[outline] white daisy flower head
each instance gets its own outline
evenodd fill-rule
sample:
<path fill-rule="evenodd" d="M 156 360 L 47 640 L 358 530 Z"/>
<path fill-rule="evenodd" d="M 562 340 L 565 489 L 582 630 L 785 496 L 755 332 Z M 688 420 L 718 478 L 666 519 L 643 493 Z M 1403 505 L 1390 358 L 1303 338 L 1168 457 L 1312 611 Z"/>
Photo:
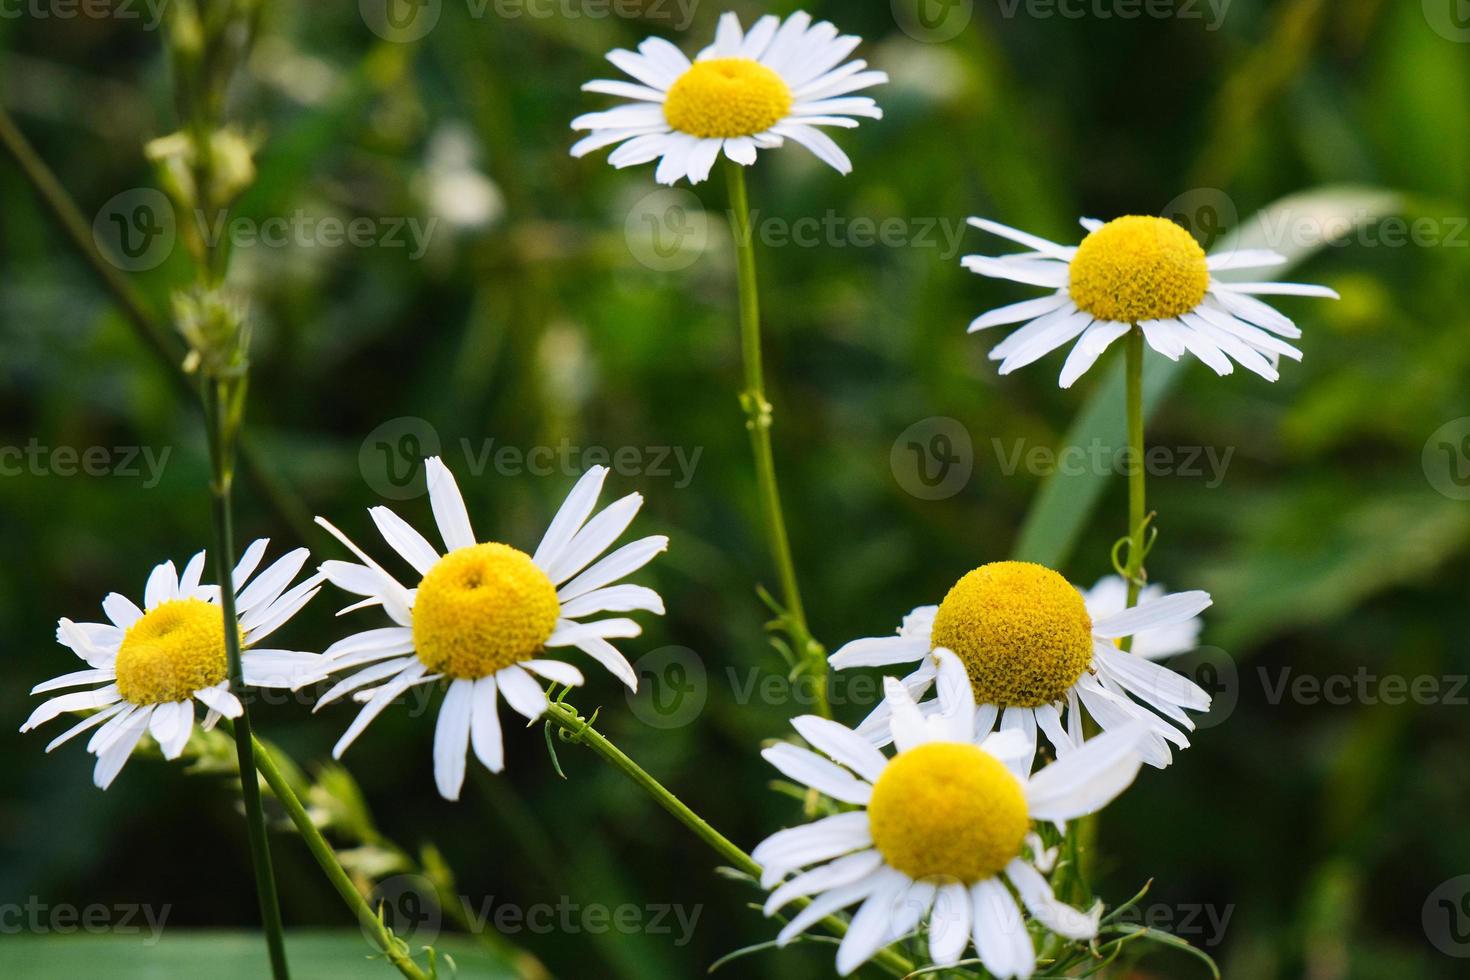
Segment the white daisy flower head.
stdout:
<path fill-rule="evenodd" d="M 940 604 L 913 609 L 894 636 L 855 639 L 829 657 L 834 669 L 919 663 L 902 683 L 917 699 L 930 690 L 937 676 L 938 651 L 951 650 L 966 668 L 975 700 L 974 738 L 981 741 L 995 729 L 1018 732 L 1035 756 L 1039 728 L 1062 759 L 1083 745 L 1083 711 L 1106 730 L 1142 724 L 1147 733 L 1140 750 L 1146 763 L 1162 769 L 1172 761 L 1171 744 L 1184 749 L 1194 725 L 1187 712 L 1209 710 L 1211 696 L 1188 678 L 1148 659 L 1189 650 L 1199 630 L 1198 614 L 1212 602 L 1203 590 L 1170 594 L 1156 588 L 1142 594 L 1137 605 L 1091 603 L 1059 573 L 1033 562 L 1003 561 L 983 565 L 960 578 Z M 881 746 L 889 736 L 889 705 L 885 699 L 857 729 Z M 1140 652 L 1123 652 L 1118 642 L 1133 636 Z M 1112 602 L 1112 586 L 1104 586 L 1099 597 Z M 929 701 L 923 710 L 938 711 L 939 701 Z"/>
<path fill-rule="evenodd" d="M 924 714 L 901 681 L 884 679 L 896 754 L 886 757 L 871 741 L 841 724 L 814 716 L 797 717 L 792 724 L 816 752 L 783 742 L 762 754 L 785 775 L 855 809 L 776 833 L 756 847 L 752 856 L 762 867 L 761 887 L 773 888 L 764 909 L 770 916 L 798 898 L 812 898 L 781 930 L 776 942 L 783 947 L 827 915 L 860 903 L 835 957 L 838 973 L 847 975 L 887 945 L 912 934 L 927 917 L 929 954 L 936 964 L 953 965 L 972 942 L 984 967 L 996 978 L 1030 977 L 1037 963 L 1032 938 L 1014 895 L 1039 925 L 1066 940 L 1085 941 L 1097 936 L 1101 907 L 1084 912 L 1057 900 L 1047 879 L 1056 858 L 1033 829 L 1036 822 L 1062 823 L 1099 810 L 1131 784 L 1141 764 L 1139 746 L 1146 733 L 1137 725 L 1101 734 L 1032 776 L 1029 749 L 1017 732 L 993 733 L 977 744 L 972 737 L 975 706 L 963 663 L 953 654 L 942 650 L 936 658 L 940 680 L 939 710 Z"/>
<path fill-rule="evenodd" d="M 851 94 L 888 81 L 885 72 L 869 70 L 864 60 L 844 61 L 862 39 L 839 35 L 837 28 L 799 11 L 784 19 L 764 15 L 745 33 L 733 12 L 721 15 L 714 41 L 691 61 L 670 42 L 656 37 L 643 41 L 637 52 L 618 49 L 608 53 L 608 60 L 636 81 L 598 80 L 586 83 L 582 90 L 632 99 L 625 105 L 576 117 L 571 128 L 591 131 L 570 150 L 574 158 L 617 143 L 608 161 L 619 168 L 660 160 L 654 176 L 659 183 L 673 184 L 683 177 L 696 184 L 706 179 L 720 154 L 741 165 L 754 164 L 758 150 L 780 147 L 788 137 L 843 174 L 852 171 L 848 157 L 820 127 L 856 128 L 857 117 L 882 118 L 882 112 L 871 98 Z"/>
<path fill-rule="evenodd" d="M 191 557 L 180 574 L 171 560 L 154 567 L 146 583 L 142 607 L 117 592 L 107 595 L 102 604 L 107 623 L 77 623 L 63 617 L 58 624 L 57 639 L 89 666 L 35 686 L 33 694 L 78 687 L 91 688 L 54 697 L 38 706 L 20 730 L 26 732 L 67 712 L 94 711 L 47 745 L 47 753 L 80 733 L 96 728 L 86 748 L 97 757 L 93 782 L 104 790 L 110 785 L 145 734 L 151 734 L 167 760 L 179 758 L 194 728 L 196 702 L 208 710 L 202 727 L 211 729 L 220 717 L 237 718 L 243 707 L 231 687 L 219 586 L 201 584 L 207 555 L 202 551 Z M 291 586 L 310 555 L 305 547 L 289 552 L 256 576 L 269 541 L 259 538 L 247 548 L 232 573 L 241 649 L 242 679 L 247 686 L 296 690 L 325 676 L 324 661 L 319 654 L 257 646 L 308 603 L 320 590 L 321 578 L 313 576 Z"/>
<path fill-rule="evenodd" d="M 599 465 L 588 470 L 573 488 L 532 555 L 504 543 L 477 541 L 455 479 L 437 456 L 425 461 L 431 507 L 444 547 L 443 553 L 388 507 L 372 507 L 369 513 L 388 544 L 419 576 L 416 587 L 406 587 L 325 519 L 316 519 L 358 557 L 361 562 L 327 561 L 320 568 L 327 581 L 364 598 L 341 612 L 380 605 L 394 625 L 367 630 L 338 641 L 324 652 L 332 670 L 357 669 L 322 695 L 317 709 L 347 694 L 366 704 L 333 749 L 337 759 L 386 707 L 411 687 L 445 679 L 448 688 L 436 722 L 433 769 L 440 794 L 451 801 L 459 798 L 469 750 L 492 772 L 503 771 L 504 758 L 498 699 L 532 722 L 549 707 L 543 683 L 578 686 L 585 680 L 578 667 L 546 656 L 548 649 L 576 647 L 636 691 L 636 672 L 609 640 L 638 636 L 642 629 L 632 618 L 599 616 L 640 610 L 662 615 L 665 608 L 659 595 L 645 586 L 617 583 L 667 548 L 666 536 L 649 536 L 603 554 L 627 529 L 643 503 L 640 493 L 626 496 L 593 514 L 609 469 Z"/>
<path fill-rule="evenodd" d="M 982 314 L 970 323 L 970 333 L 1000 325 L 1023 324 L 991 350 L 989 358 L 1000 361 L 999 374 L 1007 374 L 1075 341 L 1061 371 L 1059 386 L 1069 388 L 1115 340 L 1138 328 L 1151 348 L 1173 360 L 1189 352 L 1221 376 L 1232 373 L 1235 364 L 1275 382 L 1281 356 L 1301 360 L 1301 351 L 1286 340 L 1300 338 L 1301 330 L 1287 317 L 1256 297 L 1262 295 L 1291 295 L 1338 298 L 1338 294 L 1326 286 L 1277 282 L 1221 281 L 1217 272 L 1277 266 L 1288 259 L 1266 249 L 1237 249 L 1209 256 L 1184 228 L 1166 218 L 1132 215 L 1106 222 L 1082 219 L 1088 233 L 1079 246 L 1064 246 L 990 220 L 972 217 L 969 224 L 1024 246 L 1028 251 L 997 257 L 974 255 L 963 257 L 962 265 L 977 274 L 1055 290 L 1050 295 L 1005 306 Z"/>

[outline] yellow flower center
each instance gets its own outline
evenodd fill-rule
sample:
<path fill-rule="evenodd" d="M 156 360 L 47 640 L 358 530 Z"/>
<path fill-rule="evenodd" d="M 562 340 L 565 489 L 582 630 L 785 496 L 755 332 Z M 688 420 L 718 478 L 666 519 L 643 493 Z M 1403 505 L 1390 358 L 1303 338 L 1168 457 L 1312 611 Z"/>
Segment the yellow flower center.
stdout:
<path fill-rule="evenodd" d="M 976 745 L 938 742 L 920 745 L 891 759 L 876 783 L 868 808 L 871 837 L 888 864 L 916 880 L 934 875 L 970 884 L 997 874 L 1020 853 L 1030 822 L 1021 784 L 999 761 Z"/>
<path fill-rule="evenodd" d="M 228 678 L 228 659 L 224 640 L 223 611 L 218 605 L 194 598 L 165 601 L 155 607 L 126 630 L 114 665 L 119 691 L 125 700 L 140 705 L 181 701 L 192 698 L 195 691 L 219 684 Z"/>
<path fill-rule="evenodd" d="M 482 543 L 458 549 L 441 558 L 420 581 L 413 609 L 413 632 L 418 658 L 433 671 L 456 678 L 473 679 L 487 676 L 511 665 L 535 657 L 554 630 L 561 608 L 554 585 L 525 552 L 500 543 Z"/>
<path fill-rule="evenodd" d="M 968 573 L 949 591 L 935 616 L 931 638 L 932 647 L 952 650 L 966 666 L 978 702 L 1010 706 L 1036 706 L 1060 700 L 1092 662 L 1092 624 L 1081 595 L 1060 574 L 1034 563 L 1006 561 L 984 565 Z"/>
<path fill-rule="evenodd" d="M 1097 319 L 1130 323 L 1176 316 L 1194 309 L 1204 298 L 1210 279 L 1203 248 L 1179 225 L 1162 217 L 1126 216 L 1115 219 L 1090 233 L 1081 243 L 1069 267 L 1069 291 L 1074 304 Z"/>
<path fill-rule="evenodd" d="M 766 131 L 785 117 L 793 103 L 791 90 L 776 72 L 753 60 L 745 58 L 719 58 L 694 63 L 669 89 L 664 102 L 664 116 L 673 129 L 703 138 L 748 136 Z"/>

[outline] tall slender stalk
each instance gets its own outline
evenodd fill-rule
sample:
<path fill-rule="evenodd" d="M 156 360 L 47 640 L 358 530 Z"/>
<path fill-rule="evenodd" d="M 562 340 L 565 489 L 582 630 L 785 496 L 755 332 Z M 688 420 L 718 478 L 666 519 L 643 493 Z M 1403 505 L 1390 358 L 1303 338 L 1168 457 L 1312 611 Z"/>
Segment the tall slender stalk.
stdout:
<path fill-rule="evenodd" d="M 831 717 L 827 688 L 827 666 L 824 649 L 811 635 L 802 601 L 777 483 L 771 436 L 773 409 L 766 396 L 762 359 L 758 286 L 748 198 L 743 166 L 725 160 L 730 203 L 730 219 L 737 257 L 744 389 L 739 396 L 752 446 L 761 508 L 771 554 L 777 568 L 782 593 L 783 623 L 789 633 L 798 662 L 812 679 L 817 710 L 825 717 Z"/>
<path fill-rule="evenodd" d="M 1135 325 L 1127 335 L 1125 355 L 1126 359 L 1126 396 L 1127 434 L 1129 446 L 1128 494 L 1129 502 L 1129 539 L 1125 578 L 1127 583 L 1127 607 L 1135 606 L 1144 580 L 1144 562 L 1149 545 L 1147 541 L 1149 520 L 1145 496 L 1144 431 L 1142 377 L 1144 353 L 1144 339 L 1141 329 Z M 1131 650 L 1132 641 L 1130 637 L 1123 640 L 1122 649 Z"/>
<path fill-rule="evenodd" d="M 208 425 L 211 466 L 211 487 L 216 577 L 219 583 L 231 690 L 240 698 L 242 712 L 232 727 L 235 736 L 247 830 L 262 921 L 266 933 L 272 976 L 277 980 L 289 980 L 282 923 L 258 781 L 245 775 L 255 771 L 249 706 L 245 697 L 240 641 L 232 574 L 236 559 L 233 539 L 232 496 L 234 444 L 230 416 L 239 410 L 239 396 L 232 393 L 235 385 L 243 385 L 243 378 L 231 381 L 205 378 L 203 397 Z"/>
<path fill-rule="evenodd" d="M 606 761 L 622 772 L 736 869 L 752 877 L 759 877 L 762 869 L 756 861 L 712 826 L 596 729 L 572 707 L 559 700 L 551 700 L 546 718 L 575 741 L 586 745 Z M 895 976 L 904 977 L 914 970 L 913 964 L 891 949 L 883 949 L 869 961 Z M 819 923 L 838 937 L 846 933 L 849 924 L 835 916 L 828 916 Z M 800 907 L 811 904 L 808 898 L 792 903 Z"/>
<path fill-rule="evenodd" d="M 330 844 L 326 841 L 265 746 L 252 736 L 245 735 L 253 750 L 254 770 L 242 770 L 242 784 L 256 783 L 256 779 L 246 776 L 247 772 L 258 771 L 291 819 L 309 850 L 334 888 L 391 964 L 405 977 L 415 980 L 427 980 L 426 975 L 409 956 L 402 941 L 395 937 L 358 891 L 338 860 Z M 238 720 L 234 727 L 237 741 L 242 738 Z"/>

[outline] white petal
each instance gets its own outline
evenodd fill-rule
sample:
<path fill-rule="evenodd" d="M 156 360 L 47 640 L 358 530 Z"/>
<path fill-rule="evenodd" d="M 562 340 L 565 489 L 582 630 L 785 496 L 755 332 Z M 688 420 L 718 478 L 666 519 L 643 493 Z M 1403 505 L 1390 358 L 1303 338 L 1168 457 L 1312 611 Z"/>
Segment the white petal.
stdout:
<path fill-rule="evenodd" d="M 231 578 L 232 588 L 238 593 L 254 573 L 264 556 L 269 542 L 268 538 L 261 538 L 251 542 L 233 570 Z"/>
<path fill-rule="evenodd" d="M 440 794 L 444 799 L 452 801 L 458 800 L 465 775 L 473 705 L 474 681 L 456 678 L 449 686 L 440 709 L 436 724 L 433 753 L 435 782 Z"/>
<path fill-rule="evenodd" d="M 425 674 L 427 668 L 415 658 L 393 679 L 377 690 L 354 719 L 347 730 L 334 746 L 333 757 L 338 760 L 373 719 L 396 698 Z"/>
<path fill-rule="evenodd" d="M 132 707 L 128 702 L 120 701 L 90 715 L 55 738 L 44 748 L 47 753 L 74 737 L 103 723 L 119 713 Z"/>
<path fill-rule="evenodd" d="M 150 574 L 145 589 L 144 607 L 150 610 L 165 602 L 176 598 L 178 591 L 178 577 L 173 561 L 166 561 L 154 567 Z"/>
<path fill-rule="evenodd" d="M 929 638 L 914 638 L 899 636 L 888 636 L 857 639 L 845 644 L 829 657 L 829 663 L 833 669 L 880 666 L 917 661 L 929 654 Z"/>
<path fill-rule="evenodd" d="M 229 689 L 229 682 L 226 681 L 212 687 L 198 690 L 194 692 L 194 697 L 211 710 L 225 717 L 233 719 L 239 717 L 243 712 L 243 706 L 239 700 Z"/>
<path fill-rule="evenodd" d="M 106 790 L 116 777 L 147 729 L 150 712 L 140 711 L 129 716 L 116 737 L 98 756 L 93 778 L 96 786 L 101 789 Z"/>
<path fill-rule="evenodd" d="M 575 578 L 558 589 L 558 598 L 564 603 L 601 588 L 628 575 L 642 567 L 668 548 L 668 537 L 661 535 L 656 535 L 637 540 L 622 547 L 598 561 Z"/>
<path fill-rule="evenodd" d="M 514 665 L 502 669 L 495 674 L 499 690 L 509 705 L 516 711 L 531 721 L 538 719 L 548 708 L 547 698 L 541 686 L 524 670 L 518 666 Z"/>
<path fill-rule="evenodd" d="M 870 783 L 876 781 L 887 763 L 883 754 L 867 740 L 840 723 L 814 715 L 804 715 L 793 719 L 792 724 L 803 738 L 835 761 L 847 767 Z"/>
<path fill-rule="evenodd" d="M 544 570 L 554 585 L 561 585 L 599 556 L 628 528 L 643 503 L 642 494 L 634 493 L 616 501 L 590 520 L 575 534 L 555 561 L 548 564 Z"/>
<path fill-rule="evenodd" d="M 1092 366 L 1111 343 L 1126 334 L 1131 328 L 1129 324 L 1109 321 L 1098 321 L 1090 325 L 1078 340 L 1065 361 L 1059 380 L 1060 388 L 1068 388 Z"/>
<path fill-rule="evenodd" d="M 778 743 L 763 750 L 760 755 L 785 775 L 799 783 L 840 801 L 865 806 L 872 795 L 872 786 L 852 776 L 836 765 L 810 751 L 788 743 Z"/>
<path fill-rule="evenodd" d="M 534 659 L 520 663 L 522 668 L 550 681 L 566 686 L 581 686 L 584 682 L 583 674 L 578 668 L 571 664 L 559 661 L 546 659 Z"/>
<path fill-rule="evenodd" d="M 845 856 L 796 876 L 771 892 L 763 908 L 764 914 L 769 916 L 796 899 L 850 884 L 864 878 L 878 868 L 883 862 L 882 855 L 874 849 Z"/>
<path fill-rule="evenodd" d="M 585 616 L 608 612 L 646 611 L 661 615 L 665 612 L 663 600 L 653 589 L 633 584 L 622 584 L 596 590 L 562 604 L 559 616 L 566 619 L 577 619 Z"/>
<path fill-rule="evenodd" d="M 865 962 L 888 943 L 890 924 L 895 914 L 895 905 L 910 883 L 905 876 L 895 873 L 885 877 L 854 915 L 838 949 L 836 964 L 838 975 L 846 976 Z"/>
<path fill-rule="evenodd" d="M 1094 622 L 1093 629 L 1095 635 L 1108 639 L 1127 637 L 1143 630 L 1166 626 L 1189 620 L 1211 605 L 1212 601 L 1208 593 L 1203 591 L 1190 591 L 1172 594 L 1146 602 Z"/>
<path fill-rule="evenodd" d="M 426 538 L 404 520 L 386 507 L 378 506 L 369 509 L 369 513 L 387 543 L 423 576 L 438 562 L 440 556 Z"/>
<path fill-rule="evenodd" d="M 471 546 L 476 543 L 462 495 L 453 476 L 439 457 L 429 457 L 425 462 L 431 506 L 433 513 L 447 549 L 451 551 Z"/>
<path fill-rule="evenodd" d="M 1051 932 L 1069 939 L 1080 941 L 1092 939 L 1097 935 L 1102 907 L 1100 903 L 1088 914 L 1056 899 L 1051 887 L 1038 871 L 1019 858 L 1011 861 L 1006 870 L 1006 875 L 1015 887 L 1026 907 L 1038 921 Z"/>
<path fill-rule="evenodd" d="M 182 752 L 191 734 L 195 715 L 193 700 L 163 703 L 156 705 L 149 721 L 149 731 L 157 742 L 165 758 L 169 760 L 177 759 Z"/>
<path fill-rule="evenodd" d="M 1023 301 L 991 310 L 975 318 L 967 328 L 967 332 L 973 333 L 994 326 L 1028 321 L 1046 315 L 1071 304 L 1071 297 L 1063 291 L 1055 294 Z"/>
<path fill-rule="evenodd" d="M 115 680 L 115 670 L 111 668 L 91 668 L 65 674 L 34 686 L 29 693 L 35 695 L 65 688 L 100 682 L 111 681 Z"/>
<path fill-rule="evenodd" d="M 956 882 L 950 882 L 943 885 L 936 896 L 929 926 L 929 943 L 931 956 L 936 964 L 950 965 L 956 962 L 968 944 L 971 932 L 972 900 L 969 890 L 963 885 Z"/>
<path fill-rule="evenodd" d="M 43 702 L 31 714 L 18 731 L 25 733 L 66 712 L 86 710 L 105 707 L 121 699 L 117 685 L 114 683 L 98 689 L 61 695 Z"/>
<path fill-rule="evenodd" d="M 974 940 L 983 966 L 998 980 L 1013 978 L 1029 978 L 1035 969 L 1035 951 L 1019 910 L 1010 894 L 996 878 L 980 880 L 972 887 Z"/>
<path fill-rule="evenodd" d="M 498 717 L 498 696 L 496 678 L 492 675 L 475 680 L 471 734 L 471 744 L 476 756 L 491 772 L 498 773 L 504 769 L 504 758 L 502 732 Z"/>
<path fill-rule="evenodd" d="M 632 666 L 618 650 L 605 640 L 594 637 L 585 637 L 575 643 L 576 647 L 595 660 L 621 681 L 632 691 L 637 691 L 638 686 L 637 676 Z"/>
<path fill-rule="evenodd" d="M 609 470 L 606 466 L 593 466 L 581 476 L 557 512 L 533 555 L 533 562 L 544 571 L 552 566 L 561 556 L 566 546 L 583 526 L 594 509 Z"/>
<path fill-rule="evenodd" d="M 1030 817 L 1035 820 L 1066 821 L 1094 812 L 1112 800 L 1134 780 L 1142 761 L 1138 748 L 1148 732 L 1142 725 L 1131 725 L 1125 728 L 1106 731 L 1088 740 L 1075 751 L 1045 767 L 1031 778 L 1025 788 Z"/>
<path fill-rule="evenodd" d="M 143 611 L 129 599 L 116 592 L 107 595 L 102 602 L 102 607 L 109 620 L 119 629 L 126 630 L 142 617 Z"/>

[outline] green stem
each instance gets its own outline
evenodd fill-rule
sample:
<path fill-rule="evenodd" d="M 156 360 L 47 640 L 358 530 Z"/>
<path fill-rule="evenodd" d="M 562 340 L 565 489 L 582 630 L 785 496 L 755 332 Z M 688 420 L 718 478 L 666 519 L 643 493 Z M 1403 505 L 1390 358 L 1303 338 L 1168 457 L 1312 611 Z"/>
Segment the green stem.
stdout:
<path fill-rule="evenodd" d="M 255 770 L 248 704 L 245 697 L 238 623 L 232 574 L 235 563 L 231 501 L 233 448 L 225 419 L 231 399 L 227 382 L 206 379 L 204 401 L 209 424 L 212 473 L 211 485 L 216 576 L 220 589 L 225 646 L 228 657 L 230 688 L 240 699 L 241 713 L 233 726 L 241 774 Z M 262 921 L 265 929 L 272 975 L 277 980 L 289 980 L 281 916 L 258 783 L 254 778 L 242 778 L 242 793 L 248 837 Z"/>
<path fill-rule="evenodd" d="M 551 700 L 546 717 L 569 737 L 570 741 L 585 744 L 606 761 L 621 771 L 672 815 L 692 831 L 733 867 L 757 880 L 763 869 L 751 856 L 738 847 L 696 813 L 597 730 L 572 707 L 559 700 Z M 870 961 L 895 976 L 905 976 L 913 971 L 914 965 L 891 949 L 883 949 Z M 836 936 L 845 935 L 849 924 L 835 916 L 828 916 L 819 923 Z M 810 904 L 809 898 L 792 903 L 800 908 Z"/>
<path fill-rule="evenodd" d="M 264 745 L 252 737 L 255 769 L 265 781 L 292 821 L 307 847 L 339 895 L 356 916 L 363 928 L 368 931 L 381 952 L 402 975 L 413 980 L 427 980 L 427 976 L 409 956 L 402 941 L 395 937 L 358 891 L 351 879 L 338 861 L 332 848 L 315 825 L 298 797 Z M 242 775 L 242 784 L 257 782 Z"/>
<path fill-rule="evenodd" d="M 1144 338 L 1141 330 L 1136 326 L 1127 334 L 1126 351 L 1126 406 L 1130 464 L 1128 473 L 1129 525 L 1130 540 L 1126 570 L 1128 607 L 1135 606 L 1144 580 L 1144 561 L 1147 545 L 1148 518 L 1145 493 L 1143 394 L 1142 376 L 1144 351 Z M 1123 650 L 1131 649 L 1131 637 L 1123 640 Z"/>
<path fill-rule="evenodd" d="M 739 396 L 752 446 L 761 507 L 772 556 L 780 579 L 785 620 L 798 659 L 812 679 L 817 709 L 823 717 L 832 717 L 827 692 L 827 666 L 824 649 L 811 635 L 803 606 L 777 483 L 771 436 L 773 409 L 766 396 L 762 360 L 758 286 L 749 206 L 743 166 L 726 159 L 727 180 L 730 199 L 730 220 L 736 249 L 739 291 L 741 344 L 744 373 L 744 389 Z"/>

